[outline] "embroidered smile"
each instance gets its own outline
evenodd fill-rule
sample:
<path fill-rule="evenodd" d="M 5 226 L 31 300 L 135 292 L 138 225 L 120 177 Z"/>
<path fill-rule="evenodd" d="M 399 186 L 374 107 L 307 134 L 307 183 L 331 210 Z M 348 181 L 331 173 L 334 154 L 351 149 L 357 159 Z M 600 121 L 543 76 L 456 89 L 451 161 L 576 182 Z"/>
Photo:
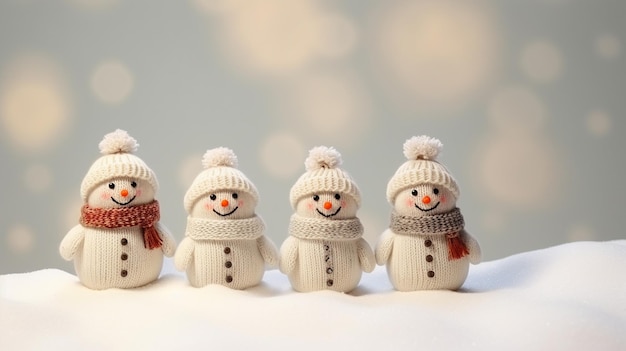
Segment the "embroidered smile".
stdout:
<path fill-rule="evenodd" d="M 329 217 L 335 216 L 341 209 L 341 207 L 339 207 L 336 212 L 327 215 L 323 213 L 318 209 L 315 210 L 321 215 L 328 218 Z"/>
<path fill-rule="evenodd" d="M 223 214 L 219 212 L 214 209 L 213 208 L 213 212 L 221 216 L 226 216 L 230 215 L 235 212 L 238 208 L 239 207 L 235 207 L 233 210 L 227 213 Z"/>
<path fill-rule="evenodd" d="M 432 207 L 428 209 L 424 209 L 420 207 L 416 204 L 415 205 L 416 208 L 420 209 L 420 210 L 425 212 L 433 210 L 439 206 L 440 202 L 436 202 L 438 203 Z"/>
<path fill-rule="evenodd" d="M 123 206 L 131 203 L 136 197 L 137 196 L 133 196 L 130 200 L 124 203 L 122 202 L 120 202 L 116 200 L 112 197 L 111 198 L 112 201 L 119 205 Z"/>

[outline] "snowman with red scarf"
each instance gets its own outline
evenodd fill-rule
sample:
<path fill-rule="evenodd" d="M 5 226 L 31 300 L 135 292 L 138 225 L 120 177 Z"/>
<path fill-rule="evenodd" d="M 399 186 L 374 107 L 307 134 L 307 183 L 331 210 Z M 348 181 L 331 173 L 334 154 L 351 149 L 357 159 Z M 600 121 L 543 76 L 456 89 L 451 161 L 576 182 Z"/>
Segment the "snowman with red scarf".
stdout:
<path fill-rule="evenodd" d="M 67 261 L 73 260 L 76 272 L 80 280 L 86 287 L 98 290 L 110 288 L 129 288 L 140 287 L 156 280 L 161 272 L 164 255 L 170 257 L 174 255 L 176 243 L 166 227 L 159 222 L 160 216 L 159 202 L 154 198 L 158 187 L 157 177 L 145 162 L 133 154 L 138 148 L 137 142 L 125 131 L 119 129 L 114 132 L 107 134 L 99 145 L 102 156 L 93 163 L 82 182 L 80 191 L 84 204 L 81 209 L 80 222 L 67 233 L 60 245 L 60 254 Z"/>

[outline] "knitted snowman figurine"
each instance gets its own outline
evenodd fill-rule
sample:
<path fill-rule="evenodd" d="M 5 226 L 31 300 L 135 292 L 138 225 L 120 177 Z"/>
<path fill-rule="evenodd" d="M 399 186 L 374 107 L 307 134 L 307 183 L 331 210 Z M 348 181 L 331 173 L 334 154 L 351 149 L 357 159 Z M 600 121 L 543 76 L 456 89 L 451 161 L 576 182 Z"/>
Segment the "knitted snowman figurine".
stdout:
<path fill-rule="evenodd" d="M 251 181 L 237 168 L 237 158 L 233 151 L 227 148 L 220 147 L 206 151 L 203 160 L 204 169 L 195 179 L 184 197 L 184 206 L 188 214 L 185 237 L 178 247 L 175 257 L 175 265 L 178 270 L 185 271 L 192 286 L 201 287 L 210 284 L 219 284 L 235 289 L 244 289 L 259 284 L 265 272 L 265 262 L 269 266 L 278 266 L 278 254 L 274 245 L 263 233 L 265 226 L 263 220 L 254 212 L 260 196 Z"/>
<path fill-rule="evenodd" d="M 102 156 L 93 163 L 82 182 L 80 191 L 84 204 L 81 209 L 80 223 L 69 231 L 60 244 L 60 254 L 66 260 L 73 260 L 76 272 L 81 282 L 87 287 L 93 289 L 122 288 L 132 288 L 142 286 L 157 279 L 162 269 L 163 255 L 170 257 L 175 253 L 176 244 L 166 227 L 159 222 L 160 216 L 159 203 L 154 199 L 159 184 L 154 173 L 141 159 L 132 154 L 138 147 L 137 142 L 125 131 L 119 129 L 114 132 L 107 134 L 99 145 Z"/>
<path fill-rule="evenodd" d="M 375 268 L 374 255 L 370 247 L 362 237 L 363 229 L 360 220 L 355 216 L 361 201 L 359 189 L 350 176 L 338 167 L 342 162 L 341 155 L 333 148 L 321 146 L 311 149 L 305 163 L 306 171 L 291 188 L 290 195 L 291 206 L 297 211 L 291 217 L 289 228 L 289 236 L 281 247 L 281 255 L 280 270 L 287 275 L 293 288 L 298 291 L 305 292 L 328 289 L 348 293 L 358 285 L 363 271 L 370 272 Z"/>
<path fill-rule="evenodd" d="M 464 221 L 456 202 L 460 193 L 456 182 L 445 167 L 436 160 L 443 145 L 437 139 L 426 136 L 418 136 L 407 140 L 404 145 L 404 155 L 408 159 L 396 172 L 389 182 L 386 191 L 387 199 L 393 207 L 390 228 L 385 231 L 381 237 L 375 252 L 377 263 L 386 266 L 390 280 L 396 290 L 405 291 L 441 289 L 457 290 L 464 282 L 468 273 L 469 263 L 476 264 L 481 261 L 481 252 L 478 242 L 464 228 Z"/>

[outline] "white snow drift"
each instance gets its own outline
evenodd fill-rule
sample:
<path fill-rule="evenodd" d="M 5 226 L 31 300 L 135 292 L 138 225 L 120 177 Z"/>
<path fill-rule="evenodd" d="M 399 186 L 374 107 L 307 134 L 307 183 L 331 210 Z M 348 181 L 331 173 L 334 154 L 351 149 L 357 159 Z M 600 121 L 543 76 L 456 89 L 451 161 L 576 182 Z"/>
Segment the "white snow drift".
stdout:
<path fill-rule="evenodd" d="M 351 295 L 328 291 L 301 293 L 293 291 L 286 277 L 276 270 L 267 272 L 261 285 L 244 291 L 232 290 L 216 284 L 194 289 L 183 276 L 173 270 L 171 260 L 167 261 L 162 277 L 155 283 L 142 288 L 126 290 L 116 289 L 97 291 L 85 288 L 74 275 L 55 269 L 0 276 L 0 350 L 89 350 L 224 349 L 427 350 L 486 350 L 549 350 L 626 350 L 626 239 L 608 242 L 578 242 L 512 256 L 471 267 L 467 280 L 459 291 L 435 291 L 399 292 L 393 290 L 382 266 L 370 274 L 364 274 L 360 285 Z"/>

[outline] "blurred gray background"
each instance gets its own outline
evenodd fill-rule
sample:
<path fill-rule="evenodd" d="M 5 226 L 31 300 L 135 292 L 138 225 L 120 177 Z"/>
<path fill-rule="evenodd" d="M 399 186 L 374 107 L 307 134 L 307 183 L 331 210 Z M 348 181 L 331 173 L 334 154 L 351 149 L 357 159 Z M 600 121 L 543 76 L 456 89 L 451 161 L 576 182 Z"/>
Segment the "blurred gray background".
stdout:
<path fill-rule="evenodd" d="M 373 247 L 388 223 L 390 206 L 385 199 L 386 182 L 404 160 L 401 144 L 412 135 L 429 134 L 445 143 L 440 159 L 451 171 L 462 188 L 459 203 L 466 220 L 466 228 L 480 240 L 486 260 L 578 240 L 606 240 L 624 238 L 625 159 L 626 63 L 626 1 L 549 0 L 488 2 L 484 1 L 238 0 L 137 1 L 105 0 L 3 0 L 0 11 L 0 274 L 49 268 L 72 269 L 58 254 L 59 241 L 78 220 L 80 204 L 79 188 L 86 171 L 99 155 L 98 144 L 105 134 L 119 128 L 127 130 L 141 144 L 137 153 L 156 173 L 162 186 L 157 194 L 162 206 L 162 221 L 180 242 L 186 225 L 183 194 L 201 168 L 201 155 L 209 148 L 226 145 L 237 153 L 241 170 L 255 183 L 262 196 L 257 212 L 267 221 L 267 235 L 279 246 L 286 237 L 291 210 L 288 199 L 289 189 L 302 173 L 308 149 L 317 145 L 335 146 L 343 155 L 343 167 L 354 176 L 364 196 L 359 216 L 366 226 L 366 238 Z"/>

